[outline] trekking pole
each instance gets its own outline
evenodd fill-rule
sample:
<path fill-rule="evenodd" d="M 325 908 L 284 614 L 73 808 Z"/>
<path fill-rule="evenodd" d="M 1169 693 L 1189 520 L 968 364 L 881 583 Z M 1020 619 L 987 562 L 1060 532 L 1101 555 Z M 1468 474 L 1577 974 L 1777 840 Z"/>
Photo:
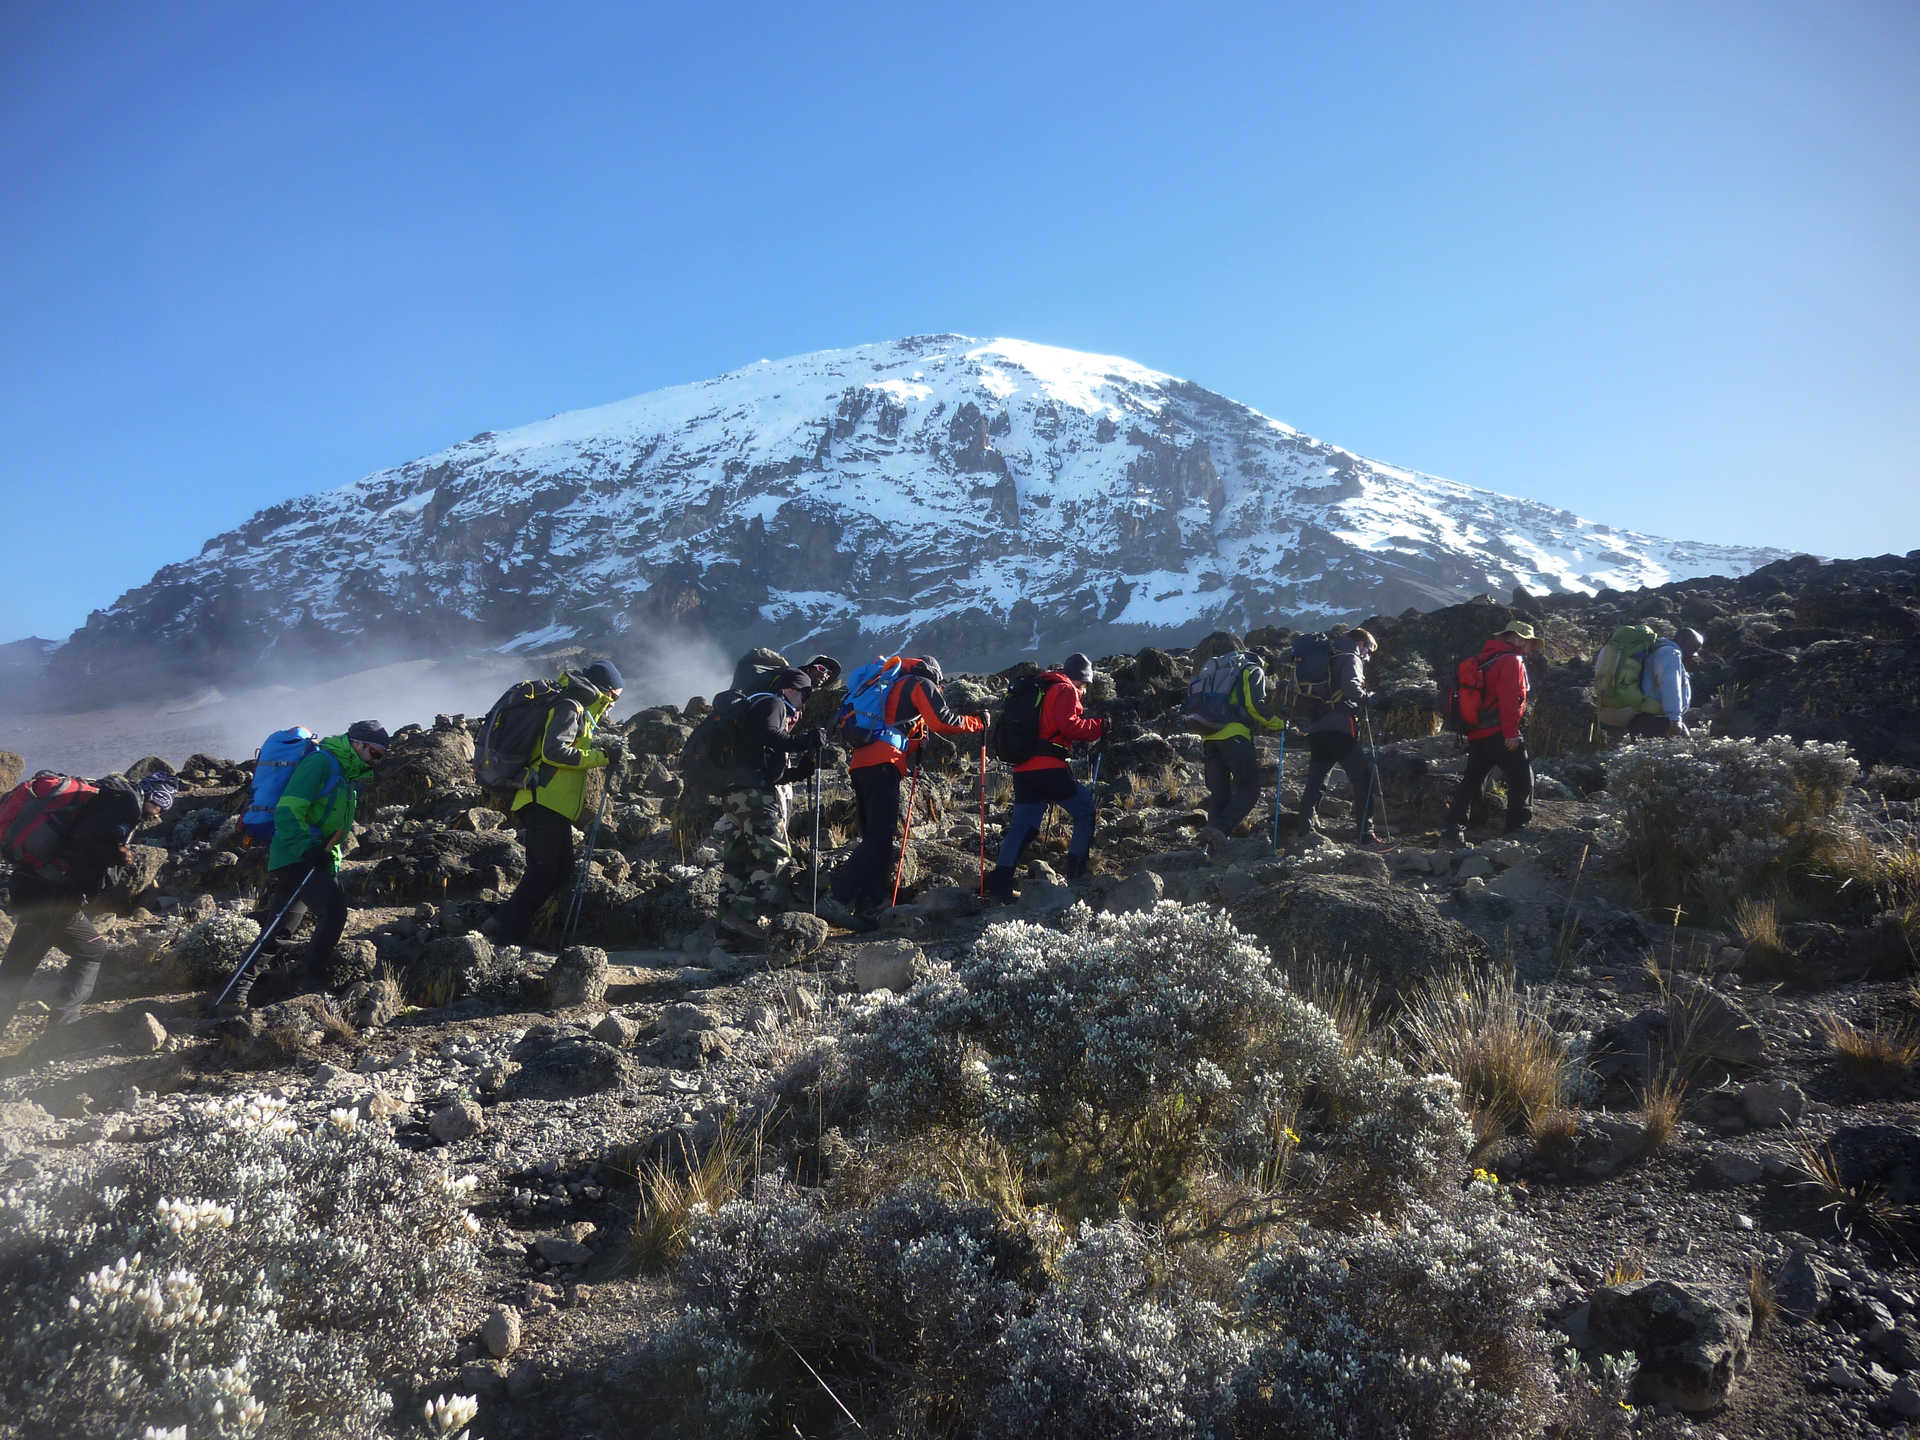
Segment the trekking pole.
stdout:
<path fill-rule="evenodd" d="M 987 801 L 986 781 L 987 744 L 983 730 L 980 750 L 979 767 L 980 818 L 979 841 L 979 895 L 985 897 L 986 859 L 985 834 Z"/>
<path fill-rule="evenodd" d="M 262 929 L 258 938 L 230 977 L 211 1007 L 216 1010 L 225 1000 L 268 942 L 276 935 L 281 922 L 299 899 L 318 868 L 316 864 L 309 867 L 307 873 L 291 891 L 287 900 L 269 924 Z"/>
<path fill-rule="evenodd" d="M 603 818 L 608 796 L 625 759 L 624 754 L 608 767 L 609 773 L 604 783 L 594 818 L 588 830 L 577 879 L 562 932 L 562 949 L 570 945 L 582 909 L 586 884 L 590 871 L 591 859 Z"/>
<path fill-rule="evenodd" d="M 1280 826 L 1284 773 L 1284 760 L 1286 744 L 1287 729 L 1290 724 L 1291 708 L 1288 708 L 1279 731 L 1279 748 L 1276 770 L 1274 805 L 1273 836 L 1272 847 L 1277 851 L 1279 847 Z"/>
<path fill-rule="evenodd" d="M 811 800 L 813 811 L 812 870 L 812 892 L 811 913 L 817 916 L 818 908 L 821 790 L 820 775 L 817 766 L 810 778 Z"/>
<path fill-rule="evenodd" d="M 1366 730 L 1372 776 L 1371 784 L 1379 806 L 1381 822 L 1385 832 L 1385 838 L 1391 841 L 1393 836 L 1385 798 L 1383 779 L 1378 765 L 1377 754 L 1369 711 L 1363 705 L 1362 714 Z"/>
<path fill-rule="evenodd" d="M 909 796 L 896 870 L 889 902 L 890 907 L 896 904 L 904 867 L 904 858 L 911 831 L 920 767 L 920 755 L 916 752 L 914 760 Z"/>

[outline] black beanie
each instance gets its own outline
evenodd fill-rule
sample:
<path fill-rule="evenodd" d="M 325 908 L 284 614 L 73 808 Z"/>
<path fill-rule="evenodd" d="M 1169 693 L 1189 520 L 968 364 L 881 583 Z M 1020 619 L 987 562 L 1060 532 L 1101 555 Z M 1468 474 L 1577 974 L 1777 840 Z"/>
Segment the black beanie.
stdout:
<path fill-rule="evenodd" d="M 346 733 L 346 738 L 350 741 L 385 747 L 390 743 L 387 730 L 375 720 L 360 720 L 350 725 Z"/>
<path fill-rule="evenodd" d="M 582 672 L 584 678 L 603 692 L 608 692 L 624 689 L 623 677 L 615 664 L 609 659 L 598 659 Z"/>

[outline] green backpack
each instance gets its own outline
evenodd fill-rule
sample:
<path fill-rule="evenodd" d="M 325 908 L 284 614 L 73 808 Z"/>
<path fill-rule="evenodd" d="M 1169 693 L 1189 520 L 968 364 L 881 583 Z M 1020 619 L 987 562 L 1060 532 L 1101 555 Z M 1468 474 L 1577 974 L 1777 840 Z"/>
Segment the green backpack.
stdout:
<path fill-rule="evenodd" d="M 1661 636 L 1645 624 L 1628 623 L 1617 628 L 1595 661 L 1594 693 L 1599 719 L 1605 724 L 1620 725 L 1628 723 L 1636 713 L 1660 713 L 1659 701 L 1645 695 L 1642 689 L 1642 673 L 1645 660 Z"/>

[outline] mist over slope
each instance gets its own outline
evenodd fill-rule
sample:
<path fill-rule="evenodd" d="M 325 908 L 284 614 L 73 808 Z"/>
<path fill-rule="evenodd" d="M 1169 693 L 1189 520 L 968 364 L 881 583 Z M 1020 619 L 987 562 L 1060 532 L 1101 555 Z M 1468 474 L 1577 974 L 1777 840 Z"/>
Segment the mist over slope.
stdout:
<path fill-rule="evenodd" d="M 610 650 L 627 664 L 686 643 L 824 645 L 855 653 L 910 646 L 979 667 L 1040 651 L 1174 641 L 1218 628 L 1321 621 L 1454 603 L 1484 591 L 1589 592 L 1750 570 L 1784 552 L 1661 539 L 1354 455 L 1197 385 L 1124 360 L 1011 340 L 935 335 L 800 356 L 475 438 L 340 488 L 268 508 L 94 615 L 48 663 L 66 694 L 97 692 L 105 675 L 178 689 L 280 664 L 286 656 L 332 671 L 470 651 L 524 654 L 563 644 Z"/>

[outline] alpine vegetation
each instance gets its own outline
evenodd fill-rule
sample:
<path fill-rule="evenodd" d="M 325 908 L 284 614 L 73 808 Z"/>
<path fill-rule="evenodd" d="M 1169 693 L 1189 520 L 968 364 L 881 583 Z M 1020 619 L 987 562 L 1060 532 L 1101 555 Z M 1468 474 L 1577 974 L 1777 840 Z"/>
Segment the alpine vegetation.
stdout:
<path fill-rule="evenodd" d="M 1452 1078 L 1415 1073 L 1368 1048 L 1351 1054 L 1332 1018 L 1292 992 L 1278 968 L 1216 909 L 1165 903 L 1150 911 L 1102 916 L 1076 906 L 1057 932 L 1018 922 L 991 926 L 958 965 L 941 967 L 902 997 L 869 1005 L 788 1077 L 796 1165 L 820 1184 L 764 1179 L 752 1195 L 696 1217 L 678 1277 L 688 1312 L 637 1355 L 631 1381 L 672 1397 L 654 1433 L 816 1433 L 855 1413 L 874 1434 L 1176 1437 L 1271 1433 L 1279 1415 L 1308 1435 L 1453 1436 L 1537 1433 L 1562 1386 L 1539 1324 L 1546 1268 L 1538 1242 L 1496 1182 L 1467 1164 L 1471 1132 Z"/>
<path fill-rule="evenodd" d="M 392 1379 L 445 1352 L 466 1323 L 477 1275 L 469 1179 L 426 1172 L 398 1148 L 386 1127 L 340 1109 L 317 1128 L 297 1127 L 279 1100 L 245 1096 L 199 1104 L 186 1125 L 132 1169 L 21 1184 L 0 1197 L 0 1297 L 9 1315 L 0 1397 L 29 1434 L 131 1437 L 182 1433 L 196 1438 L 371 1437 L 388 1433 Z"/>

